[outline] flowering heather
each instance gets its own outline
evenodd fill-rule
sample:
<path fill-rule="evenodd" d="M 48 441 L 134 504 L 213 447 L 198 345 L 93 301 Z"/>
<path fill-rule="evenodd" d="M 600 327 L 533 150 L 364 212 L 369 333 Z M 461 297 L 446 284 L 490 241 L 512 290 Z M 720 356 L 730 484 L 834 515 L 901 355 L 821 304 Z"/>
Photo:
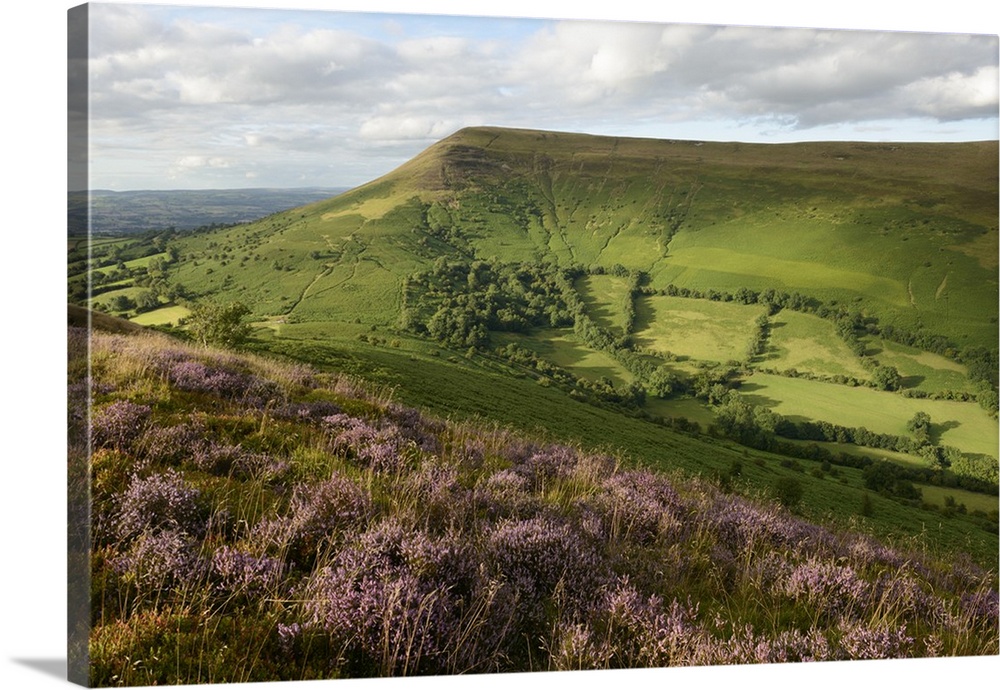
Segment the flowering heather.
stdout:
<path fill-rule="evenodd" d="M 666 478 L 647 471 L 636 471 L 631 473 L 611 475 L 601 483 L 602 491 L 592 500 L 592 504 L 598 507 L 604 520 L 604 529 L 612 538 L 629 540 L 642 544 L 652 543 L 663 530 L 677 529 L 682 525 L 683 505 L 676 491 Z"/>
<path fill-rule="evenodd" d="M 340 535 L 351 531 L 368 520 L 372 511 L 371 496 L 357 484 L 346 477 L 335 475 L 326 481 L 296 486 L 291 498 L 288 514 L 282 517 L 265 519 L 254 530 L 256 539 L 264 544 L 286 549 L 289 559 L 296 563 L 305 564 L 311 563 L 320 553 Z"/>
<path fill-rule="evenodd" d="M 270 412 L 275 418 L 292 421 L 300 421 L 317 423 L 328 417 L 341 413 L 341 408 L 332 402 L 319 400 L 310 402 L 285 402 L 273 408 Z"/>
<path fill-rule="evenodd" d="M 212 367 L 194 360 L 187 360 L 173 363 L 166 374 L 172 385 L 181 390 L 214 394 L 222 398 L 258 406 L 272 399 L 278 399 L 282 393 L 277 385 L 253 375 L 216 367 Z"/>
<path fill-rule="evenodd" d="M 188 535 L 175 529 L 167 529 L 157 532 L 147 532 L 142 534 L 133 542 L 125 553 L 114 560 L 112 566 L 117 572 L 138 587 L 141 591 L 151 593 L 192 584 L 200 578 L 204 571 L 204 564 L 198 554 L 196 542 Z"/>
<path fill-rule="evenodd" d="M 146 405 L 137 404 L 127 400 L 122 400 L 105 405 L 94 412 L 91 424 L 91 438 L 95 447 L 105 447 L 123 451 L 129 450 L 134 442 L 140 438 L 151 416 L 151 408 Z"/>
<path fill-rule="evenodd" d="M 470 514 L 474 508 L 472 492 L 461 484 L 458 477 L 458 468 L 432 460 L 425 463 L 404 481 L 404 490 L 416 506 L 414 510 L 417 521 L 426 528 L 442 529 L 452 527 L 456 528 L 468 521 Z"/>
<path fill-rule="evenodd" d="M 583 534 L 566 523 L 540 516 L 522 520 L 506 520 L 498 524 L 488 536 L 488 553 L 495 568 L 517 593 L 521 600 L 523 615 L 534 620 L 541 612 L 541 606 L 548 597 L 557 596 L 569 607 L 581 606 L 603 582 L 607 575 L 607 567 L 596 545 L 587 540 Z"/>
<path fill-rule="evenodd" d="M 856 612 L 866 607 L 871 597 L 871 586 L 859 576 L 851 566 L 840 566 L 832 563 L 811 560 L 794 568 L 788 575 L 783 585 L 783 593 L 795 601 L 803 600 L 816 615 L 843 615 Z"/>
<path fill-rule="evenodd" d="M 165 473 L 152 475 L 145 478 L 135 477 L 125 493 L 121 496 L 115 518 L 117 536 L 124 540 L 134 538 L 147 531 L 154 532 L 169 530 L 198 534 L 203 528 L 202 514 L 198 504 L 199 491 L 189 484 L 174 469 L 168 469 Z"/>
<path fill-rule="evenodd" d="M 453 538 L 432 538 L 424 533 L 403 529 L 398 523 L 388 521 L 359 536 L 356 542 L 336 555 L 331 564 L 314 575 L 303 589 L 307 626 L 325 631 L 349 650 L 353 669 L 360 675 L 438 673 L 465 670 L 486 662 L 475 655 L 495 656 L 499 640 L 491 640 L 492 644 L 480 644 L 479 635 L 491 636 L 503 631 L 503 626 L 477 626 L 469 616 L 477 589 L 477 565 L 469 548 Z"/>
<path fill-rule="evenodd" d="M 565 477 L 571 474 L 576 467 L 578 460 L 577 452 L 572 448 L 564 446 L 553 446 L 540 449 L 533 453 L 522 462 L 515 465 L 516 471 L 522 472 L 533 484 L 540 491 L 551 480 L 558 477 Z"/>
<path fill-rule="evenodd" d="M 165 426 L 150 425 L 143 434 L 141 441 L 137 444 L 139 453 L 150 462 L 166 465 L 178 465 L 199 451 L 204 442 L 203 438 L 206 431 L 199 425 L 190 423 L 184 423 L 171 426 Z"/>
<path fill-rule="evenodd" d="M 519 436 L 507 429 L 446 423 L 393 403 L 346 377 L 283 369 L 281 364 L 173 345 L 158 349 L 162 336 L 93 336 L 98 358 L 91 390 L 78 367 L 71 398 L 84 403 L 89 390 L 121 396 L 124 390 L 144 403 L 98 398 L 91 431 L 95 449 L 80 472 L 90 503 L 92 600 L 91 659 L 96 681 L 107 685 L 571 669 L 790 662 L 846 659 L 996 654 L 999 628 L 996 575 L 964 557 L 887 546 L 871 536 L 814 524 L 770 503 L 720 491 L 706 481 L 629 468 L 612 457 Z"/>
<path fill-rule="evenodd" d="M 371 468 L 377 473 L 397 473 L 411 466 L 416 449 L 414 441 L 406 436 L 399 427 L 391 423 L 372 424 L 365 420 L 341 413 L 324 418 L 324 422 L 333 435 L 332 448 L 335 452 L 348 455 L 363 466 Z"/>
<path fill-rule="evenodd" d="M 856 660 L 904 658 L 913 656 L 913 648 L 914 638 L 908 635 L 904 627 L 873 625 L 867 621 L 842 625 L 840 631 L 839 645 L 840 651 L 839 658 Z"/>
<path fill-rule="evenodd" d="M 474 495 L 477 505 L 492 519 L 503 517 L 527 517 L 534 514 L 541 504 L 539 497 L 530 491 L 529 480 L 522 474 L 512 469 L 505 469 L 489 475 L 476 486 Z"/>
<path fill-rule="evenodd" d="M 212 585 L 215 590 L 228 596 L 238 596 L 245 599 L 251 599 L 266 595 L 273 595 L 284 571 L 284 564 L 277 560 L 266 556 L 258 556 L 224 545 L 215 551 L 211 560 L 211 573 Z"/>

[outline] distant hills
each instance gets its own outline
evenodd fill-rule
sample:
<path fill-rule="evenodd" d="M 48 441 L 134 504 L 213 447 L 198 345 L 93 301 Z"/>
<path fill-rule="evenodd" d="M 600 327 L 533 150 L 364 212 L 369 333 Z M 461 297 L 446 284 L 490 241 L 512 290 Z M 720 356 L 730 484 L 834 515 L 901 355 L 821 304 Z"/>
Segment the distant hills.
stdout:
<path fill-rule="evenodd" d="M 191 190 L 144 190 L 128 191 L 90 190 L 92 232 L 98 235 L 127 235 L 166 229 L 186 230 L 214 224 L 227 224 L 253 221 L 276 212 L 303 205 L 342 193 L 346 188 L 307 187 L 303 188 L 266 188 Z M 87 193 L 81 191 L 68 194 L 68 227 L 70 236 L 79 236 L 87 233 Z"/>

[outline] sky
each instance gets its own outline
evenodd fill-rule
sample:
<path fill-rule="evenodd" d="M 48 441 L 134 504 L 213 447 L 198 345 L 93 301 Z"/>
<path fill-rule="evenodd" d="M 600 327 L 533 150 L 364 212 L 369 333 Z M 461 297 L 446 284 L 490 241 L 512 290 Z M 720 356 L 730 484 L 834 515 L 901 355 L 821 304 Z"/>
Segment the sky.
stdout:
<path fill-rule="evenodd" d="M 998 40 L 988 29 L 929 34 L 929 28 L 909 28 L 903 18 L 885 20 L 871 29 L 747 26 L 742 21 L 639 21 L 570 15 L 571 19 L 545 19 L 543 2 L 536 16 L 458 16 L 446 7 L 430 14 L 402 14 L 397 8 L 375 12 L 91 3 L 89 69 L 90 187 L 116 189 L 357 186 L 391 170 L 465 125 L 496 125 L 622 136 L 781 143 L 807 140 L 960 141 L 998 138 Z M 550 3 L 550 17 L 567 17 Z"/>

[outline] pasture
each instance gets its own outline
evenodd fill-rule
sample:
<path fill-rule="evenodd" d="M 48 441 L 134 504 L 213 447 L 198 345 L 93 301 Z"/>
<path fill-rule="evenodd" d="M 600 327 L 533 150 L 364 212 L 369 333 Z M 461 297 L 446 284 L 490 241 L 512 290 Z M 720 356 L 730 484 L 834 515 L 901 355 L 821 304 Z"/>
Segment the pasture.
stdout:
<path fill-rule="evenodd" d="M 848 346 L 837 334 L 833 323 L 816 316 L 786 309 L 773 316 L 770 322 L 770 337 L 763 362 L 765 366 L 782 371 L 790 369 L 822 376 L 833 376 L 840 375 L 865 380 L 869 378 L 869 374 Z"/>
<path fill-rule="evenodd" d="M 635 341 L 638 347 L 661 354 L 670 353 L 679 357 L 704 361 L 724 362 L 745 359 L 747 346 L 754 333 L 754 320 L 765 311 L 763 306 L 655 295 L 642 297 L 636 300 L 636 314 Z"/>
<path fill-rule="evenodd" d="M 593 319 L 596 324 L 619 335 L 623 333 L 626 326 L 622 306 L 628 297 L 630 282 L 628 278 L 605 274 L 607 275 L 588 275 L 581 278 L 577 281 L 575 287 L 586 307 L 588 315 Z"/>
<path fill-rule="evenodd" d="M 191 310 L 186 307 L 178 305 L 171 305 L 139 314 L 129 319 L 134 323 L 144 326 L 163 325 L 178 325 L 179 321 L 191 314 Z"/>
<path fill-rule="evenodd" d="M 908 436 L 906 424 L 919 410 L 931 415 L 931 439 L 936 443 L 955 447 L 964 452 L 982 454 L 997 458 L 1000 439 L 996 422 L 978 404 L 953 401 L 907 398 L 897 394 L 878 391 L 864 387 L 857 388 L 822 382 L 756 373 L 743 385 L 741 390 L 748 402 L 765 406 L 794 421 L 824 421 L 847 427 L 865 427 L 872 432 Z"/>
<path fill-rule="evenodd" d="M 534 352 L 540 357 L 568 371 L 576 376 L 595 382 L 603 378 L 610 380 L 616 388 L 632 383 L 634 377 L 614 359 L 606 353 L 589 348 L 576 337 L 572 329 L 537 329 L 528 335 L 494 334 L 493 339 L 500 345 L 513 342 Z"/>
<path fill-rule="evenodd" d="M 878 338 L 870 337 L 864 339 L 869 353 L 876 357 L 881 364 L 894 366 L 904 378 L 903 386 L 930 393 L 944 391 L 975 392 L 975 387 L 967 377 L 967 370 L 965 366 L 939 355 Z"/>

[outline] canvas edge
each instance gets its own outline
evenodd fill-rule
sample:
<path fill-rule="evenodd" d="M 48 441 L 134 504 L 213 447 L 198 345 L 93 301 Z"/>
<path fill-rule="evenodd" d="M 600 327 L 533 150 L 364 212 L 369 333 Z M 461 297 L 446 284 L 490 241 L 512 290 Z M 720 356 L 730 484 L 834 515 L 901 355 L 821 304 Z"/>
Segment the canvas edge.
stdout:
<path fill-rule="evenodd" d="M 82 324 L 77 320 L 76 325 L 85 329 L 85 337 L 74 336 L 72 330 L 67 330 L 67 385 L 71 374 L 69 361 L 85 359 L 89 371 L 83 383 L 83 390 L 68 393 L 67 424 L 67 681 L 89 687 L 89 642 L 91 618 L 90 583 L 90 472 L 89 421 L 90 406 L 89 347 L 91 330 L 90 315 L 88 310 Z M 68 9 L 67 17 L 67 192 L 86 190 L 88 186 L 88 117 L 89 109 L 87 60 L 89 41 L 89 6 L 85 4 Z"/>

